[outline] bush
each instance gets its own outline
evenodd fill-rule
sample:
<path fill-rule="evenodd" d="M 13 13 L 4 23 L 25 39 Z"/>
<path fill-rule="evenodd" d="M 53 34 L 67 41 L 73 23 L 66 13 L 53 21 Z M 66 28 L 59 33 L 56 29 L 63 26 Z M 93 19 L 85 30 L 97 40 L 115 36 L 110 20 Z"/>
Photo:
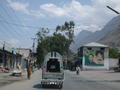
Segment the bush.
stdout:
<path fill-rule="evenodd" d="M 110 48 L 109 51 L 109 57 L 112 58 L 119 58 L 118 53 L 119 55 L 119 50 L 116 48 Z"/>

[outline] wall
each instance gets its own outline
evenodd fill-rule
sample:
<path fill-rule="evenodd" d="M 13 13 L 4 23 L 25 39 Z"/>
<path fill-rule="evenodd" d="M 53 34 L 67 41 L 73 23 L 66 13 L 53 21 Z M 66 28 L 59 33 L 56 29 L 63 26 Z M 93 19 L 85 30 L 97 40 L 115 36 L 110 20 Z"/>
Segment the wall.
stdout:
<path fill-rule="evenodd" d="M 118 59 L 116 59 L 110 58 L 109 61 L 109 68 L 112 69 L 113 69 L 113 68 L 118 66 Z"/>
<path fill-rule="evenodd" d="M 108 55 L 109 49 L 107 48 L 104 49 L 104 54 L 103 52 L 104 58 L 102 63 L 104 64 L 95 64 L 97 63 L 93 64 L 95 63 L 90 64 L 86 64 L 86 50 L 88 48 L 84 47 L 83 50 L 83 65 L 82 63 L 83 67 L 84 70 L 89 69 L 101 70 L 102 69 L 109 70 L 109 60 Z M 94 48 L 94 47 L 91 49 L 91 50 L 95 51 L 93 50 L 97 51 L 98 49 L 98 52 L 100 48 Z M 93 52 L 93 57 L 95 57 L 95 53 L 97 52 Z M 87 51 L 89 53 L 90 50 Z"/>

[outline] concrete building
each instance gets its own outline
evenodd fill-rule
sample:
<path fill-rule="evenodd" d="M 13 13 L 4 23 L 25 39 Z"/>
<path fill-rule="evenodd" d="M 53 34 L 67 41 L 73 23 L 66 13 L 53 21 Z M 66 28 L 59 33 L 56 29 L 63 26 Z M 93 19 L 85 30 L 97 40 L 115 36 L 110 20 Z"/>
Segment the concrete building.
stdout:
<path fill-rule="evenodd" d="M 17 48 L 16 50 L 18 51 L 16 52 L 22 55 L 22 61 L 21 61 L 23 69 L 24 67 L 25 69 L 27 65 L 29 60 L 32 60 L 32 53 L 31 49 L 27 48 Z"/>
<path fill-rule="evenodd" d="M 21 55 L 17 53 L 16 52 L 14 48 L 9 44 L 5 42 L 1 41 L 0 42 L 0 66 L 2 66 L 4 68 L 13 69 L 16 65 L 17 64 L 20 62 L 21 62 Z"/>
<path fill-rule="evenodd" d="M 32 51 L 30 50 L 32 49 L 26 48 L 17 48 L 16 50 L 18 51 L 16 52 L 22 55 L 24 59 L 30 59 Z"/>
<path fill-rule="evenodd" d="M 90 43 L 89 43 L 80 47 L 78 50 L 78 56 L 81 63 L 81 66 L 84 70 L 89 69 L 98 69 L 96 70 L 101 69 L 107 69 L 108 71 L 109 67 L 109 59 L 108 54 L 109 50 L 108 46 L 98 43 L 94 42 Z"/>

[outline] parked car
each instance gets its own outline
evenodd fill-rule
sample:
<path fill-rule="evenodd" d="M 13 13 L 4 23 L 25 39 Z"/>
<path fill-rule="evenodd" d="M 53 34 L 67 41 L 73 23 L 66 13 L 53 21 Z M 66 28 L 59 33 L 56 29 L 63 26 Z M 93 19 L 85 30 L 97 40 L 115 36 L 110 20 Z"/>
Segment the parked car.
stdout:
<path fill-rule="evenodd" d="M 13 76 L 18 75 L 22 76 L 20 75 L 22 75 L 22 70 L 20 65 L 18 64 L 16 68 L 13 70 L 12 74 Z"/>
<path fill-rule="evenodd" d="M 17 75 L 21 76 L 22 75 L 22 71 L 18 69 L 14 69 L 12 72 L 13 77 L 14 76 Z"/>
<path fill-rule="evenodd" d="M 0 71 L 3 71 L 4 70 L 3 66 L 0 66 Z"/>

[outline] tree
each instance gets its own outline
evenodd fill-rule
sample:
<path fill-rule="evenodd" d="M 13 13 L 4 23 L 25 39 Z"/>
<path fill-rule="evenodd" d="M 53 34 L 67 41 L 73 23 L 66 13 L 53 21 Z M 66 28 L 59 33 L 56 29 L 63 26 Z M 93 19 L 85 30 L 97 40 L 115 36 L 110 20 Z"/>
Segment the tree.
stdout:
<path fill-rule="evenodd" d="M 66 55 L 68 56 L 69 51 L 70 53 L 69 47 L 72 41 L 73 41 L 74 33 L 74 27 L 75 25 L 73 21 L 69 21 L 71 22 L 65 22 L 64 25 L 60 26 L 59 25 L 56 27 L 56 31 L 55 33 L 54 31 L 52 36 L 48 36 L 49 30 L 49 29 L 42 28 L 41 31 L 40 30 L 37 34 L 38 42 L 37 51 L 38 57 L 37 56 L 37 61 L 40 65 L 43 61 L 44 59 L 44 57 L 48 52 L 55 51 L 61 54 L 62 55 Z M 61 33 L 64 32 L 65 34 L 65 35 Z M 61 32 L 58 32 L 59 31 Z"/>
<path fill-rule="evenodd" d="M 61 54 L 62 55 L 66 55 L 69 48 L 68 42 L 70 41 L 63 35 L 59 33 L 57 34 L 58 33 L 54 33 L 53 36 L 48 36 L 41 40 L 41 42 L 38 42 L 37 51 L 38 55 L 37 62 L 41 64 L 43 62 L 44 58 L 45 55 L 49 52 L 55 51 Z"/>
<path fill-rule="evenodd" d="M 40 65 L 42 64 L 40 63 L 42 63 L 44 59 L 44 54 L 45 56 L 46 52 L 43 47 L 44 47 L 44 44 L 42 43 L 45 38 L 46 38 L 48 33 L 49 33 L 49 29 L 47 28 L 41 28 L 40 31 L 38 31 L 36 35 L 37 35 L 38 44 L 37 47 L 37 64 Z"/>
<path fill-rule="evenodd" d="M 109 51 L 109 57 L 112 58 L 118 58 L 119 50 L 115 48 L 110 48 Z"/>
<path fill-rule="evenodd" d="M 42 39 L 43 41 L 43 38 L 45 38 L 49 32 L 49 29 L 47 28 L 41 28 L 39 32 L 37 32 L 37 35 L 36 33 L 38 40 L 39 43 Z"/>
<path fill-rule="evenodd" d="M 68 47 L 70 47 L 70 45 L 73 41 L 74 35 L 74 29 L 75 25 L 74 21 L 68 21 L 70 22 L 66 22 L 62 25 L 60 26 L 59 24 L 56 28 L 56 32 L 57 31 L 65 32 L 66 36 L 67 36 L 69 41 L 66 43 L 68 43 Z M 68 55 L 69 55 L 71 51 L 68 49 L 67 54 Z"/>
<path fill-rule="evenodd" d="M 68 21 L 70 22 L 65 22 L 64 25 L 60 26 L 58 25 L 56 28 L 56 32 L 60 30 L 61 31 L 63 32 L 64 31 L 68 38 L 70 42 L 70 45 L 73 40 L 74 34 L 74 29 L 75 23 L 72 21 Z"/>

